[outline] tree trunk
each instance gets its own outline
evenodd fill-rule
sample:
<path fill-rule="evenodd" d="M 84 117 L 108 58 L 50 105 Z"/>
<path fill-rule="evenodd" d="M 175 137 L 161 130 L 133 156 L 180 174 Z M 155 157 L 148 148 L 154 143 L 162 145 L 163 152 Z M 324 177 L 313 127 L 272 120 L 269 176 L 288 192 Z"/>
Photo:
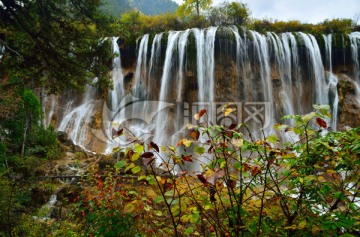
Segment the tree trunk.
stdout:
<path fill-rule="evenodd" d="M 24 156 L 25 148 L 25 144 L 27 135 L 28 125 L 28 118 L 26 118 L 25 121 L 24 129 L 23 140 L 21 152 L 21 156 L 23 157 Z"/>
<path fill-rule="evenodd" d="M 196 6 L 197 16 L 199 17 L 200 12 L 199 11 L 199 0 L 196 0 Z"/>

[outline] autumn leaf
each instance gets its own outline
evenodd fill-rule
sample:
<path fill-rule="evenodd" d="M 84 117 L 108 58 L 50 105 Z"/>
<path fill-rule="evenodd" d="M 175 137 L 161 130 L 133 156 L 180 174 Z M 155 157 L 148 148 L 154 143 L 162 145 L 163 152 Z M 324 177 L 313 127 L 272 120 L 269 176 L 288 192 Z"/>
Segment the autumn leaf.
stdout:
<path fill-rule="evenodd" d="M 199 113 L 194 115 L 194 117 L 197 121 L 198 120 L 207 112 L 206 109 L 202 109 L 202 111 L 201 109 Z"/>
<path fill-rule="evenodd" d="M 258 174 L 261 174 L 261 171 L 258 166 L 254 166 L 253 168 L 252 166 L 252 176 L 254 176 Z"/>
<path fill-rule="evenodd" d="M 122 135 L 123 131 L 123 129 L 115 130 L 117 129 L 112 128 L 112 138 L 114 138 Z"/>
<path fill-rule="evenodd" d="M 196 175 L 200 181 L 204 184 L 207 184 L 207 180 L 202 174 L 198 174 Z"/>
<path fill-rule="evenodd" d="M 243 146 L 243 139 L 232 139 L 231 142 L 234 146 L 239 147 Z"/>
<path fill-rule="evenodd" d="M 327 128 L 327 124 L 324 120 L 320 118 L 316 118 L 316 123 L 321 127 L 326 129 Z"/>
<path fill-rule="evenodd" d="M 200 136 L 200 132 L 195 130 L 191 130 L 190 132 L 190 136 L 195 140 L 198 140 Z"/>
<path fill-rule="evenodd" d="M 154 157 L 154 154 L 151 152 L 146 152 L 142 154 L 141 157 L 144 158 L 150 158 Z"/>
<path fill-rule="evenodd" d="M 185 157 L 182 153 L 182 159 L 189 162 L 193 162 L 192 158 L 191 160 L 192 155 L 186 156 Z"/>
<path fill-rule="evenodd" d="M 228 108 L 224 111 L 224 115 L 227 116 L 234 111 L 236 111 L 236 109 L 232 108 Z"/>
<path fill-rule="evenodd" d="M 150 146 L 154 149 L 159 153 L 160 150 L 159 149 L 158 145 L 153 142 L 150 142 Z"/>
<path fill-rule="evenodd" d="M 185 139 L 183 139 L 179 141 L 177 145 L 178 148 L 180 145 L 185 145 L 186 147 L 190 147 L 192 143 L 192 141 Z"/>
<path fill-rule="evenodd" d="M 227 128 L 230 130 L 232 130 L 236 128 L 237 126 L 237 124 L 232 124 Z"/>

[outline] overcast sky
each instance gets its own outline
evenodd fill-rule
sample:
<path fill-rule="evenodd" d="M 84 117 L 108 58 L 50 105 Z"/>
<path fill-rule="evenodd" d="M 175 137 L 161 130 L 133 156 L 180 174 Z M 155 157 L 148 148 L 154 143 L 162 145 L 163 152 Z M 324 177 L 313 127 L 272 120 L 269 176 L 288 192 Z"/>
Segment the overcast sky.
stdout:
<path fill-rule="evenodd" d="M 356 14 L 360 15 L 360 0 L 242 0 L 242 2 L 247 4 L 252 13 L 252 17 L 261 19 L 265 18 L 270 19 L 285 20 L 283 21 L 292 20 L 299 20 L 304 23 L 318 23 L 324 21 L 325 19 L 342 18 L 348 18 L 353 19 Z M 225 0 L 212 0 L 216 4 L 223 2 Z M 181 4 L 183 0 L 174 0 Z M 360 18 L 358 23 L 360 25 Z"/>

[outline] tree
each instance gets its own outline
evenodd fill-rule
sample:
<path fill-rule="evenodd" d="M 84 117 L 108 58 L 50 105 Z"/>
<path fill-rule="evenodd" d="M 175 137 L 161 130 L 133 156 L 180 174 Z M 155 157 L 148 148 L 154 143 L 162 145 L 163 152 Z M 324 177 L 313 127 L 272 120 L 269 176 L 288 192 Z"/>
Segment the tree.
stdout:
<path fill-rule="evenodd" d="M 101 4 L 101 0 L 7 0 L 3 0 L 0 9 L 0 43 L 6 48 L 2 60 L 5 70 L 5 77 L 15 75 L 22 79 L 23 83 L 33 86 L 48 86 L 55 92 L 67 87 L 81 87 L 86 82 L 94 77 L 104 78 L 108 70 L 102 66 L 102 62 L 94 60 L 100 49 L 99 40 L 105 36 L 108 22 L 106 18 L 98 12 L 98 8 Z"/>
<path fill-rule="evenodd" d="M 198 17 L 200 16 L 200 11 L 208 10 L 212 3 L 212 0 L 184 0 L 184 3 L 178 8 L 177 12 L 180 14 L 187 15 L 191 14 L 195 12 Z"/>
<path fill-rule="evenodd" d="M 210 11 L 208 16 L 210 21 L 211 21 L 212 25 L 236 25 L 240 26 L 245 24 L 250 14 L 250 11 L 245 3 L 241 3 L 236 1 L 230 2 L 227 2 L 227 1 L 216 7 L 212 7 Z"/>

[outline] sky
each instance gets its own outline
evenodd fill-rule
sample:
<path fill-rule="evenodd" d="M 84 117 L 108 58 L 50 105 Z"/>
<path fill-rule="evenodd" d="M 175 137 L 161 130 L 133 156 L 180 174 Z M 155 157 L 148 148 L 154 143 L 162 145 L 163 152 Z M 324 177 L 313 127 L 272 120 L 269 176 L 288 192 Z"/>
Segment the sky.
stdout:
<path fill-rule="evenodd" d="M 288 21 L 289 20 L 299 20 L 304 23 L 313 23 L 315 24 L 324 21 L 325 19 L 342 18 L 347 18 L 354 19 L 356 13 L 360 19 L 360 0 L 241 0 L 241 2 L 246 3 L 251 11 L 251 17 L 262 19 L 268 19 Z M 214 4 L 218 4 L 225 1 L 223 0 L 213 0 Z M 181 0 L 174 0 L 180 4 L 184 1 Z M 360 24 L 360 20 L 359 18 L 358 24 Z"/>

